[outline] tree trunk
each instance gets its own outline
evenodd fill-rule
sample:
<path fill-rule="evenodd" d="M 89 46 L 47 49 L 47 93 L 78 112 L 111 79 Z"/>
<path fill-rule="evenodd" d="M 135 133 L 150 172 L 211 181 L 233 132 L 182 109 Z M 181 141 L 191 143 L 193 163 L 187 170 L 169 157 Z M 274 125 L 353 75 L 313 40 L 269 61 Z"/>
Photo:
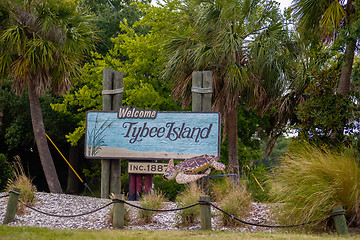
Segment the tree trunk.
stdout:
<path fill-rule="evenodd" d="M 45 133 L 45 129 L 39 99 L 36 93 L 34 84 L 29 80 L 28 90 L 29 94 L 29 98 L 31 117 L 34 135 L 35 140 L 38 150 L 40 159 L 46 179 L 50 192 L 55 193 L 61 193 L 62 191 L 61 187 L 56 171 L 53 160 L 51 156 L 46 137 Z"/>
<path fill-rule="evenodd" d="M 239 174 L 239 166 L 238 155 L 237 134 L 237 120 L 238 120 L 237 116 L 237 112 L 236 108 L 234 109 L 229 111 L 227 121 L 227 131 L 228 141 L 229 161 L 229 173 Z"/>
<path fill-rule="evenodd" d="M 68 170 L 67 187 L 66 192 L 69 193 L 75 193 L 79 192 L 80 181 L 71 168 L 69 166 Z M 77 146 L 70 146 L 69 162 L 74 169 L 78 169 L 79 161 L 79 155 L 78 150 L 79 152 L 79 147 Z"/>
<path fill-rule="evenodd" d="M 343 67 L 342 65 L 340 80 L 338 86 L 337 92 L 342 95 L 345 96 L 349 95 L 350 90 L 351 76 L 353 64 L 355 50 L 356 44 L 356 40 L 352 39 L 348 44 L 346 47 L 345 53 Z"/>
<path fill-rule="evenodd" d="M 4 106 L 0 105 L 0 131 L 2 126 L 3 120 L 3 107 Z"/>

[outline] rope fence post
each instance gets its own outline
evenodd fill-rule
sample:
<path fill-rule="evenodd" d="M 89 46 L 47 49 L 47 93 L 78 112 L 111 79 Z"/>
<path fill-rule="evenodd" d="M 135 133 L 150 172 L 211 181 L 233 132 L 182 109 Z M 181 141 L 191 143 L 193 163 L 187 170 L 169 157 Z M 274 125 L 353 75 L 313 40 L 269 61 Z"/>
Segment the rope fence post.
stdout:
<path fill-rule="evenodd" d="M 348 235 L 348 230 L 345 215 L 345 211 L 342 206 L 337 206 L 333 207 L 331 215 L 333 218 L 334 223 L 336 230 L 336 231 L 338 234 L 339 235 Z"/>
<path fill-rule="evenodd" d="M 18 188 L 14 188 L 9 191 L 9 197 L 5 215 L 4 219 L 3 224 L 7 224 L 13 221 L 14 221 L 18 203 L 18 201 L 20 194 L 20 189 Z"/>
<path fill-rule="evenodd" d="M 201 195 L 199 200 L 200 202 L 200 220 L 201 230 L 211 230 L 211 211 L 210 200 L 210 196 L 206 195 Z"/>
<path fill-rule="evenodd" d="M 124 217 L 125 213 L 124 202 L 123 203 L 124 198 L 124 194 L 115 194 L 115 199 L 123 200 L 114 202 L 113 211 L 113 227 L 122 229 L 124 226 Z"/>

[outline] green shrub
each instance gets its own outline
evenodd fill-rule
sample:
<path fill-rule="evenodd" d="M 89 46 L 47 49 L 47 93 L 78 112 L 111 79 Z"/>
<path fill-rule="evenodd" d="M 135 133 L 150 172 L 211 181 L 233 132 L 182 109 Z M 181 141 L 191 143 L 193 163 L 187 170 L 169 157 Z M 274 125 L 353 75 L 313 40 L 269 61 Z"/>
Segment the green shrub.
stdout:
<path fill-rule="evenodd" d="M 276 201 L 281 203 L 282 213 L 279 217 L 287 223 L 296 224 L 313 221 L 312 227 L 325 227 L 332 208 L 338 205 L 343 205 L 346 210 L 346 217 L 358 225 L 360 220 L 359 204 L 360 196 L 360 170 L 354 154 L 349 151 L 345 153 L 337 153 L 325 148 L 321 149 L 315 147 L 306 142 L 292 147 L 288 154 L 285 155 L 278 169 L 274 173 L 272 180 L 272 189 L 271 193 Z"/>
<path fill-rule="evenodd" d="M 179 207 L 184 207 L 198 203 L 200 196 L 200 195 L 204 195 L 204 194 L 200 188 L 193 182 L 181 193 L 177 196 L 176 202 L 178 203 Z M 181 225 L 185 226 L 196 222 L 197 218 L 200 214 L 200 208 L 198 207 L 193 207 L 185 209 L 184 209 L 178 212 L 179 215 L 181 220 Z"/>
<path fill-rule="evenodd" d="M 153 209 L 160 209 L 162 206 L 163 202 L 165 202 L 167 200 L 165 196 L 163 195 L 161 191 L 155 191 L 148 194 L 146 194 L 142 197 L 140 201 L 140 205 L 142 208 Z M 151 223 L 152 221 L 152 217 L 154 213 L 155 212 L 151 211 L 140 209 L 139 212 L 139 216 L 143 221 L 145 223 Z"/>
<path fill-rule="evenodd" d="M 354 118 L 354 111 L 356 112 L 354 101 L 352 101 L 350 97 L 340 94 L 336 94 L 336 92 L 340 76 L 339 72 L 333 70 L 329 71 L 325 69 L 324 70 L 318 71 L 313 70 L 309 84 L 304 93 L 305 101 L 301 102 L 296 109 L 296 115 L 299 121 L 296 127 L 299 132 L 299 139 L 321 146 L 325 144 L 330 145 L 334 148 L 342 145 L 341 143 L 354 133 L 350 131 L 349 134 L 344 135 L 344 129 L 350 129 L 354 128 L 354 121 L 348 121 Z"/>
<path fill-rule="evenodd" d="M 232 214 L 233 216 L 240 217 L 244 217 L 249 211 L 252 200 L 251 194 L 249 194 L 245 186 L 240 184 L 236 186 L 230 181 L 226 177 L 224 180 L 216 183 L 212 186 L 212 192 L 218 205 L 219 205 L 221 209 L 228 213 Z M 224 226 L 234 226 L 239 224 L 238 221 L 223 213 L 221 219 Z"/>
<path fill-rule="evenodd" d="M 16 188 L 20 189 L 20 194 L 19 199 L 25 203 L 32 206 L 35 200 L 36 187 L 32 184 L 32 180 L 26 176 L 19 156 L 15 156 L 15 160 L 12 164 L 13 171 L 14 175 L 14 178 L 8 180 L 7 188 L 6 190 L 8 191 L 12 189 L 12 188 Z M 25 209 L 24 205 L 20 204 L 17 210 L 17 213 L 20 214 L 24 213 Z"/>
<path fill-rule="evenodd" d="M 12 176 L 12 169 L 10 165 L 8 164 L 7 159 L 5 155 L 0 153 L 0 191 L 1 191 L 6 188 L 6 186 L 9 178 L 10 179 Z"/>
<path fill-rule="evenodd" d="M 229 190 L 230 189 L 234 187 L 233 181 L 232 183 L 229 179 L 230 178 L 223 178 L 219 179 L 216 179 L 216 181 L 212 181 L 212 182 L 210 185 L 211 197 L 214 199 L 212 200 L 217 202 L 220 201 L 228 194 Z"/>
<path fill-rule="evenodd" d="M 163 176 L 164 175 L 154 175 L 153 178 L 154 188 L 159 190 L 164 193 L 167 198 L 171 201 L 175 201 L 176 198 L 179 193 L 184 191 L 185 190 L 185 186 L 182 184 L 178 184 L 174 181 L 164 181 Z"/>

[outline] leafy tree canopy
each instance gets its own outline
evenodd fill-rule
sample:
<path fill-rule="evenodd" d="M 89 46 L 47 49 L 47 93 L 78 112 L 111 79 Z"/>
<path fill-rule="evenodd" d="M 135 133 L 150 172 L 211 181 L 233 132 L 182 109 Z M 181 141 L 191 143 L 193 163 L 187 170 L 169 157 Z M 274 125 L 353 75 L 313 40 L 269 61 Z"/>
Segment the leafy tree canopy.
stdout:
<path fill-rule="evenodd" d="M 144 4 L 137 5 L 145 14 L 141 20 L 135 23 L 133 27 L 128 26 L 126 21 L 121 26 L 123 33 L 112 39 L 114 46 L 105 56 L 94 52 L 91 61 L 85 64 L 83 68 L 82 82 L 77 83 L 69 93 L 65 95 L 62 103 L 52 104 L 52 108 L 57 111 L 64 113 L 77 119 L 78 123 L 78 127 L 66 136 L 72 145 L 76 145 L 85 132 L 85 115 L 87 110 L 102 110 L 102 69 L 109 68 L 123 72 L 123 84 L 125 89 L 123 95 L 123 105 L 128 105 L 135 106 L 139 108 L 148 108 L 160 110 L 179 110 L 178 105 L 172 100 L 170 87 L 168 82 L 164 81 L 161 77 L 162 66 L 163 62 L 162 49 L 162 44 L 166 36 L 167 32 L 173 29 L 178 18 L 175 16 L 180 14 L 175 11 L 176 5 L 171 3 L 165 7 L 157 7 Z M 138 27 L 146 28 L 149 30 L 147 34 L 137 33 L 134 29 Z"/>
<path fill-rule="evenodd" d="M 109 50 L 113 48 L 114 44 L 111 40 L 111 38 L 115 37 L 119 34 L 125 32 L 120 29 L 120 23 L 125 20 L 131 26 L 137 21 L 139 20 L 142 15 L 141 11 L 137 8 L 136 3 L 139 2 L 146 3 L 150 3 L 150 0 L 143 0 L 139 1 L 129 0 L 82 0 L 82 4 L 89 7 L 90 11 L 96 15 L 94 22 L 98 29 L 99 41 L 97 44 L 98 52 L 104 54 Z"/>
<path fill-rule="evenodd" d="M 345 126 L 346 132 L 347 135 L 353 133 L 354 125 L 354 102 L 351 101 L 350 98 L 336 93 L 336 87 L 340 77 L 336 71 L 331 71 L 323 70 L 321 71 L 313 71 L 310 84 L 305 90 L 305 96 L 306 100 L 298 106 L 296 114 L 299 120 L 297 127 L 299 131 L 299 136 L 300 140 L 305 140 L 318 145 L 331 145 L 335 146 L 344 141 L 344 129 L 340 126 Z"/>

